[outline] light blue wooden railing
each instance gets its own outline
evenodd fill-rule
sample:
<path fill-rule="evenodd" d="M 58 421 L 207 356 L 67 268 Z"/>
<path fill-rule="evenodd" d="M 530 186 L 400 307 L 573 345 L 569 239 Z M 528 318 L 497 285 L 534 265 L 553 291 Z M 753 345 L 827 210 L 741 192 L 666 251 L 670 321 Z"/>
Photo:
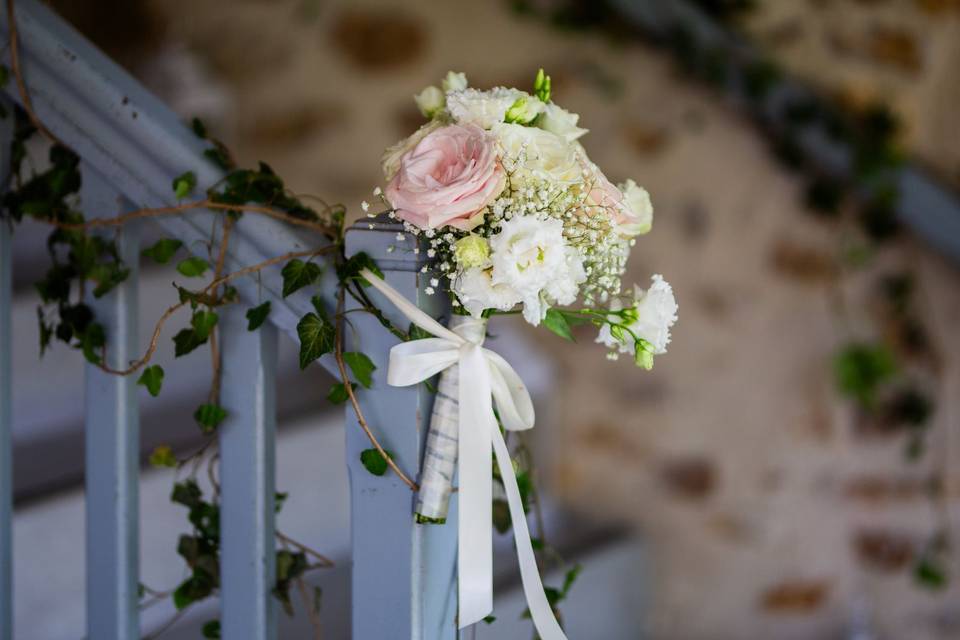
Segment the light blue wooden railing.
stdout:
<path fill-rule="evenodd" d="M 195 171 L 200 188 L 214 184 L 223 175 L 201 156 L 205 145 L 168 108 L 38 1 L 17 0 L 16 9 L 23 72 L 39 119 L 82 158 L 82 208 L 88 216 L 114 216 L 130 209 L 174 204 L 170 180 L 187 170 Z M 234 281 L 244 305 L 235 305 L 222 313 L 223 404 L 231 416 L 221 427 L 222 543 L 221 610 L 223 637 L 231 640 L 275 638 L 277 607 L 270 593 L 274 577 L 274 470 L 276 342 L 280 333 L 296 339 L 296 323 L 311 308 L 307 291 L 282 298 L 279 265 L 251 278 Z M 347 414 L 347 463 L 351 480 L 352 536 L 352 631 L 354 639 L 455 638 L 455 598 L 456 517 L 443 527 L 414 525 L 411 515 L 412 493 L 395 475 L 372 476 L 359 465 L 359 451 L 370 447 L 352 415 Z M 86 370 L 87 635 L 96 640 L 138 638 L 138 494 L 139 448 L 137 395 L 133 378 L 110 377 L 91 365 Z M 391 389 L 385 382 L 387 352 L 396 341 L 374 319 L 359 313 L 354 321 L 357 339 L 377 365 L 373 389 L 360 398 L 365 414 L 404 470 L 417 471 L 431 398 L 424 386 Z M 0 224 L 0 639 L 13 638 L 12 602 L 11 495 L 11 247 L 16 238 Z M 423 294 L 418 260 L 411 252 L 392 251 L 397 227 L 385 220 L 350 229 L 347 242 L 348 253 L 365 251 L 377 260 L 390 284 L 436 317 L 443 312 L 436 298 Z M 262 217 L 244 216 L 232 235 L 226 268 L 232 270 L 289 252 L 318 246 L 319 240 Z M 113 367 L 137 358 L 142 346 L 137 335 L 137 275 L 135 270 L 124 284 L 92 305 L 107 329 Z M 167 234 L 183 241 L 186 247 L 202 247 L 208 241 L 212 211 L 157 219 Z M 248 333 L 242 309 L 265 300 L 272 301 L 271 326 Z M 137 225 L 126 225 L 118 242 L 127 265 L 136 265 L 139 253 Z M 0 158 L 6 161 L 11 131 L 9 118 L 0 122 Z M 332 307 L 333 279 L 328 274 L 321 287 L 325 301 Z M 4 100 L 21 101 L 13 82 L 9 82 Z M 407 324 L 384 303 L 386 313 L 403 326 Z M 316 518 L 324 518 L 324 505 L 316 504 Z M 333 372 L 334 364 L 325 358 L 320 364 Z M 8 46 L 1 61 L 10 66 Z M 0 25 L 7 32 L 5 15 Z"/>

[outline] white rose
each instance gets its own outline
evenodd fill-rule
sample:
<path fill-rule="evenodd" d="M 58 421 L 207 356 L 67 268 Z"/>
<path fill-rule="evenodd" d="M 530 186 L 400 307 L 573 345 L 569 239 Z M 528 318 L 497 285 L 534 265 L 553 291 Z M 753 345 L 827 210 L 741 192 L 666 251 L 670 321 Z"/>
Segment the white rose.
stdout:
<path fill-rule="evenodd" d="M 634 236 L 648 233 L 652 229 L 653 213 L 653 206 L 649 194 L 646 190 L 635 183 L 631 178 L 618 186 L 623 195 L 622 206 L 624 210 L 623 221 L 617 227 L 617 231 L 626 236 Z"/>
<path fill-rule="evenodd" d="M 539 325 L 551 303 L 568 304 L 575 300 L 581 284 L 586 277 L 579 254 L 566 244 L 563 234 L 563 225 L 560 220 L 551 218 L 542 220 L 532 216 L 520 216 L 501 223 L 501 230 L 490 238 L 493 265 L 492 280 L 493 285 L 506 285 L 518 293 L 524 305 L 523 316 L 530 324 Z"/>
<path fill-rule="evenodd" d="M 501 123 L 494 126 L 492 130 L 500 141 L 505 156 L 514 162 L 522 156 L 523 162 L 514 173 L 513 180 L 522 182 L 531 173 L 534 177 L 562 183 L 574 183 L 581 179 L 582 167 L 579 162 L 576 148 L 557 135 L 535 127 L 529 127 L 516 124 Z"/>
<path fill-rule="evenodd" d="M 573 142 L 589 131 L 577 126 L 579 115 L 574 113 L 569 112 L 553 103 L 546 105 L 540 118 L 537 120 L 536 125 L 545 130 L 555 134 L 563 138 L 569 142 Z"/>
<path fill-rule="evenodd" d="M 444 109 L 445 103 L 445 94 L 437 87 L 433 86 L 429 86 L 413 97 L 420 111 L 426 118 L 432 118 Z"/>
<path fill-rule="evenodd" d="M 522 99 L 540 103 L 537 99 L 522 91 L 515 89 L 498 87 L 487 91 L 482 91 L 470 88 L 448 92 L 446 96 L 447 108 L 455 121 L 460 124 L 473 123 L 485 129 L 489 129 L 495 125 L 504 121 L 507 111 Z"/>
<path fill-rule="evenodd" d="M 493 284 L 491 269 L 471 268 L 462 272 L 453 282 L 452 289 L 460 302 L 471 315 L 479 317 L 485 309 L 497 309 L 503 311 L 508 311 L 521 301 L 520 295 L 507 284 Z"/>
<path fill-rule="evenodd" d="M 461 72 L 448 71 L 448 72 L 442 82 L 442 88 L 445 93 L 453 91 L 461 91 L 467 88 L 468 84 L 465 74 Z"/>
<path fill-rule="evenodd" d="M 665 354 L 670 340 L 670 329 L 678 319 L 678 307 L 671 286 L 658 274 L 652 277 L 653 284 L 645 291 L 635 284 L 633 306 L 636 316 L 635 320 L 627 324 L 628 328 L 639 338 L 648 342 L 653 354 Z M 605 324 L 600 330 L 597 341 L 610 347 L 614 347 L 622 353 L 634 354 L 635 349 L 634 339 L 628 332 L 624 332 L 622 341 L 613 336 L 609 325 Z M 610 305 L 612 310 L 619 311 L 623 308 L 619 300 Z M 619 321 L 618 316 L 610 316 L 611 321 Z"/>
<path fill-rule="evenodd" d="M 387 148 L 381 158 L 381 166 L 386 180 L 390 181 L 399 170 L 401 159 L 407 152 L 413 148 L 427 135 L 436 129 L 445 125 L 440 121 L 436 120 L 432 120 L 422 126 L 410 136 Z"/>

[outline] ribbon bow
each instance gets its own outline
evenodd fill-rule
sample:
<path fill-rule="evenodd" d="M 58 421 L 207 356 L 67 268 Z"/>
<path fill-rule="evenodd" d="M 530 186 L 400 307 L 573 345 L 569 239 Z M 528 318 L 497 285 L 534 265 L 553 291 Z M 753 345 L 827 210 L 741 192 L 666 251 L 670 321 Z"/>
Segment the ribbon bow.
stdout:
<path fill-rule="evenodd" d="M 505 490 L 512 522 L 524 594 L 535 626 L 542 640 L 567 640 L 547 599 L 539 574 L 513 465 L 494 413 L 491 398 L 495 401 L 501 422 L 506 430 L 527 430 L 534 426 L 534 410 L 529 393 L 515 370 L 499 354 L 482 347 L 483 332 L 468 323 L 458 328 L 459 334 L 445 327 L 418 308 L 371 271 L 365 269 L 360 273 L 412 322 L 435 337 L 401 343 L 391 348 L 387 380 L 391 386 L 407 386 L 419 383 L 454 365 L 459 365 L 459 433 L 458 444 L 459 478 L 458 564 L 459 628 L 481 621 L 493 610 L 492 551 L 492 463 L 490 452 L 492 445 Z"/>

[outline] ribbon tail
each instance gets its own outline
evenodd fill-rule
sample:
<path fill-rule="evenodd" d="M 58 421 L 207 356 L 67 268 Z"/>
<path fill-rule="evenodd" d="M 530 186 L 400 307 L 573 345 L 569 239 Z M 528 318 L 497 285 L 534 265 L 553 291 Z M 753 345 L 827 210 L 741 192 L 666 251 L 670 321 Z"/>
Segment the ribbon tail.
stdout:
<path fill-rule="evenodd" d="M 541 640 L 568 640 L 560 626 L 547 599 L 537 565 L 519 490 L 511 459 L 502 435 L 498 429 L 493 429 L 492 437 L 494 450 L 506 493 L 511 517 L 521 576 L 523 589 L 533 622 Z"/>
<path fill-rule="evenodd" d="M 462 348 L 460 356 L 459 425 L 458 457 L 459 461 L 459 488 L 458 551 L 459 627 L 463 628 L 479 621 L 491 613 L 493 607 L 492 552 L 492 475 L 491 432 L 499 434 L 492 408 L 489 368 L 480 347 L 468 345 Z"/>

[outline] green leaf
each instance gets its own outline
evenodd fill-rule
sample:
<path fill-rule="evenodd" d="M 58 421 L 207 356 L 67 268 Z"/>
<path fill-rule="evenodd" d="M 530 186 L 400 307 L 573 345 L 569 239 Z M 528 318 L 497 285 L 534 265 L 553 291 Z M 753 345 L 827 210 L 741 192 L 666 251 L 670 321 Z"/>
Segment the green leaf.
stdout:
<path fill-rule="evenodd" d="M 182 246 L 182 242 L 179 239 L 165 238 L 159 240 L 150 247 L 142 251 L 142 255 L 152 258 L 156 262 L 160 264 L 167 264 L 172 257 Z"/>
<path fill-rule="evenodd" d="M 380 278 L 384 277 L 383 273 L 372 258 L 367 254 L 363 252 L 359 252 L 351 257 L 337 269 L 337 273 L 338 277 L 341 282 L 346 282 L 350 280 L 358 280 L 364 286 L 369 286 L 369 282 L 360 276 L 360 272 L 364 269 L 368 269 Z"/>
<path fill-rule="evenodd" d="M 503 499 L 494 499 L 492 502 L 492 524 L 499 534 L 504 534 L 510 530 L 512 522 L 507 501 Z"/>
<path fill-rule="evenodd" d="M 941 589 L 947 585 L 948 581 L 948 577 L 945 569 L 941 563 L 935 561 L 928 556 L 923 556 L 917 563 L 914 568 L 914 579 L 921 585 L 930 589 Z"/>
<path fill-rule="evenodd" d="M 366 388 L 370 388 L 372 384 L 372 374 L 376 367 L 368 356 L 360 352 L 345 352 L 343 355 L 344 362 L 348 365 L 360 384 Z"/>
<path fill-rule="evenodd" d="M 560 337 L 570 341 L 575 341 L 568 322 L 564 314 L 559 309 L 551 308 L 547 310 L 543 323 L 545 327 Z"/>
<path fill-rule="evenodd" d="M 894 375 L 897 369 L 894 356 L 884 345 L 854 343 L 841 350 L 834 358 L 834 371 L 838 388 L 843 393 L 852 397 L 866 408 L 872 408 L 880 386 Z"/>
<path fill-rule="evenodd" d="M 335 383 L 330 389 L 327 395 L 327 400 L 333 404 L 342 404 L 348 400 L 348 396 L 345 385 L 342 383 Z"/>
<path fill-rule="evenodd" d="M 317 264 L 310 262 L 304 262 L 298 259 L 293 259 L 286 264 L 282 270 L 283 282 L 282 295 L 286 297 L 292 293 L 306 286 L 313 284 L 321 276 L 321 268 Z"/>
<path fill-rule="evenodd" d="M 221 622 L 217 619 L 208 621 L 204 624 L 201 630 L 203 638 L 215 640 L 221 639 Z"/>
<path fill-rule="evenodd" d="M 161 389 L 164 376 L 164 371 L 160 365 L 152 365 L 145 369 L 137 381 L 137 385 L 142 385 L 146 387 L 151 396 L 157 397 Z"/>
<path fill-rule="evenodd" d="M 171 495 L 171 501 L 189 508 L 193 508 L 199 505 L 202 501 L 202 493 L 198 485 L 194 480 L 188 479 L 183 482 L 175 483 Z"/>
<path fill-rule="evenodd" d="M 206 339 L 201 339 L 193 328 L 185 328 L 178 332 L 173 338 L 175 345 L 175 357 L 180 357 L 191 352 L 201 345 L 205 343 Z"/>
<path fill-rule="evenodd" d="M 496 621 L 496 616 L 490 615 L 483 617 L 483 621 L 487 624 L 491 624 Z"/>
<path fill-rule="evenodd" d="M 377 449 L 372 448 L 361 451 L 360 459 L 365 468 L 372 474 L 378 476 L 383 476 L 386 472 L 388 468 L 387 460 L 380 453 Z M 390 452 L 386 451 L 387 455 L 392 456 Z"/>
<path fill-rule="evenodd" d="M 297 325 L 297 331 L 301 343 L 299 361 L 301 370 L 323 355 L 330 352 L 334 349 L 335 327 L 326 318 L 312 312 L 305 315 Z"/>
<path fill-rule="evenodd" d="M 191 324 L 198 338 L 202 341 L 206 341 L 213 329 L 218 324 L 218 314 L 212 311 L 206 310 L 202 310 L 194 313 L 191 319 Z"/>
<path fill-rule="evenodd" d="M 275 513 L 280 513 L 289 495 L 288 493 L 284 492 L 275 492 Z"/>
<path fill-rule="evenodd" d="M 106 344 L 105 332 L 102 325 L 92 321 L 86 328 L 80 337 L 80 346 L 85 357 L 90 363 L 99 365 L 103 361 L 99 352 Z"/>
<path fill-rule="evenodd" d="M 255 307 L 249 309 L 246 313 L 246 317 L 248 320 L 248 331 L 254 331 L 262 325 L 268 316 L 271 310 L 271 302 L 268 300 L 263 303 Z"/>
<path fill-rule="evenodd" d="M 187 171 L 174 179 L 172 185 L 175 196 L 178 199 L 182 199 L 188 196 L 196 186 L 197 180 L 195 173 L 191 171 Z"/>
<path fill-rule="evenodd" d="M 582 571 L 582 567 L 579 563 L 566 572 L 562 588 L 561 589 L 561 595 L 565 597 L 569 592 L 569 591 Z"/>
<path fill-rule="evenodd" d="M 209 267 L 208 261 L 198 257 L 190 257 L 178 263 L 176 268 L 178 272 L 187 277 L 198 277 L 203 275 Z"/>
<path fill-rule="evenodd" d="M 207 139 L 207 130 L 205 125 L 202 120 L 198 117 L 193 117 L 191 121 L 191 127 L 193 131 L 196 136 L 202 139 Z"/>
<path fill-rule="evenodd" d="M 172 451 L 171 447 L 164 445 L 158 445 L 151 453 L 149 457 L 149 462 L 152 466 L 160 468 L 175 468 L 177 465 L 177 460 Z"/>
<path fill-rule="evenodd" d="M 194 418 L 204 433 L 212 433 L 226 417 L 228 413 L 220 405 L 212 404 L 204 404 L 199 406 L 194 413 Z"/>

